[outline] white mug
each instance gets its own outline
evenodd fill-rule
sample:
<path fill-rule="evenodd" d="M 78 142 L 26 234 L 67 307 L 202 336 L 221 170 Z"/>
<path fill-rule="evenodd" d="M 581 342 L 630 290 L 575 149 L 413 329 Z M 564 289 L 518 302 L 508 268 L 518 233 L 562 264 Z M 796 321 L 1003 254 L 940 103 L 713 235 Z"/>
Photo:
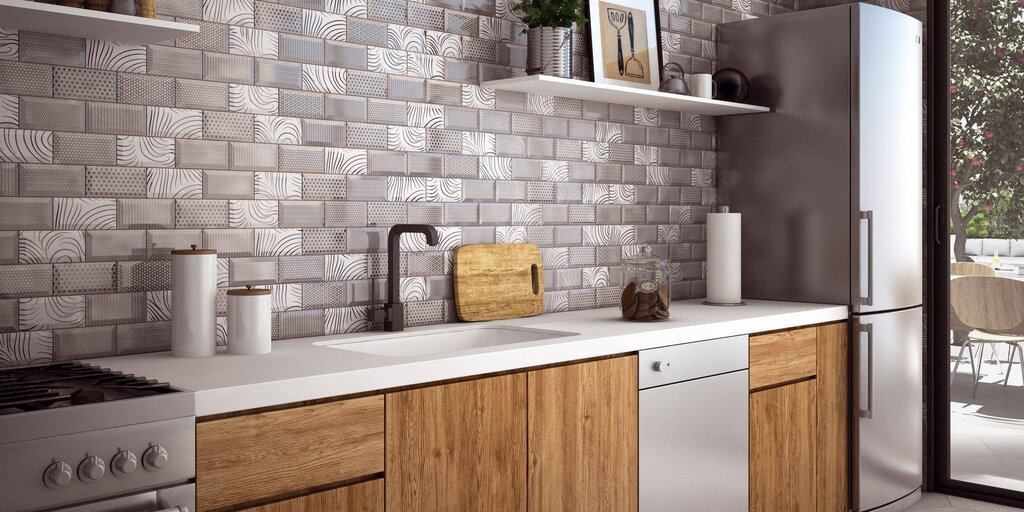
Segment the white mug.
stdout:
<path fill-rule="evenodd" d="M 692 74 L 690 78 L 690 91 L 693 96 L 704 98 L 713 98 L 715 94 L 715 85 L 710 74 Z"/>

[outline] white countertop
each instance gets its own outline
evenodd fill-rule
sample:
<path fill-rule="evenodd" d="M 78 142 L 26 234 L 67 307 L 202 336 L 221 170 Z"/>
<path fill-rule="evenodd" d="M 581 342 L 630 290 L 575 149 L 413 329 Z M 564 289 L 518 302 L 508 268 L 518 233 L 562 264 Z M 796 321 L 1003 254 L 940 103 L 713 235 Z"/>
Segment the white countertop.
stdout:
<path fill-rule="evenodd" d="M 165 352 L 94 359 L 85 362 L 170 383 L 179 388 L 195 392 L 197 417 L 418 384 L 642 350 L 657 347 L 842 320 L 848 317 L 848 306 L 750 300 L 744 307 L 715 307 L 702 305 L 700 300 L 672 302 L 670 319 L 657 322 L 631 322 L 622 320 L 617 308 L 577 311 L 487 323 L 577 333 L 577 335 L 447 353 L 407 357 L 388 357 L 325 347 L 322 343 L 364 341 L 395 333 L 364 333 L 275 341 L 271 354 L 242 356 L 220 353 L 214 357 L 194 359 L 174 358 Z M 479 324 L 447 324 L 407 329 L 407 333 L 456 330 Z"/>

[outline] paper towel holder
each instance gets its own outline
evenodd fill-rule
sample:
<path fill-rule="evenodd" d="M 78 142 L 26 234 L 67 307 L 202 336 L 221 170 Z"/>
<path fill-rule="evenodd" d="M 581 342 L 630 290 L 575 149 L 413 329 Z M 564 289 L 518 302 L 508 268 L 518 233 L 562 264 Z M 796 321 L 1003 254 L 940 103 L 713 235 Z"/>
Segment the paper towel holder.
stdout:
<path fill-rule="evenodd" d="M 717 302 L 711 302 L 707 300 L 702 302 L 703 305 L 723 307 L 731 307 L 744 306 L 747 304 L 743 301 L 723 303 Z M 713 213 L 730 213 L 730 208 L 725 205 L 716 205 L 713 209 Z"/>

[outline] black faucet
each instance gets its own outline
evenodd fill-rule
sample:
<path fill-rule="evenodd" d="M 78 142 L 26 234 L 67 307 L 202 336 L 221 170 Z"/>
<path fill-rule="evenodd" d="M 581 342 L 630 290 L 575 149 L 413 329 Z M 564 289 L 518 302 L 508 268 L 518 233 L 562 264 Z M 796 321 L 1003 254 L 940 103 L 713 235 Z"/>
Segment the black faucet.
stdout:
<path fill-rule="evenodd" d="M 435 247 L 438 243 L 438 234 L 436 229 L 432 226 L 424 224 L 399 224 L 393 226 L 389 231 L 387 248 L 388 256 L 388 273 L 387 278 L 388 298 L 383 310 L 374 310 L 372 318 L 373 322 L 383 322 L 383 328 L 388 331 L 402 331 L 404 327 L 404 305 L 400 299 L 400 239 L 402 234 L 411 233 L 424 234 L 428 245 Z"/>

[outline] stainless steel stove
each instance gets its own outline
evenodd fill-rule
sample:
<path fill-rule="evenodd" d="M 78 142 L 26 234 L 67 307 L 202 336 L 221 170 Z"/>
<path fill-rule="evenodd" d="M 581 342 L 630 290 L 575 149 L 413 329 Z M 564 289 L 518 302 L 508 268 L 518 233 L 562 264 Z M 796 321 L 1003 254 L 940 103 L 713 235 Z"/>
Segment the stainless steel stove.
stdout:
<path fill-rule="evenodd" d="M 195 444 L 195 408 L 193 395 L 159 382 L 76 362 L 0 369 L 0 512 L 33 512 L 41 510 L 143 512 L 194 512 Z"/>

